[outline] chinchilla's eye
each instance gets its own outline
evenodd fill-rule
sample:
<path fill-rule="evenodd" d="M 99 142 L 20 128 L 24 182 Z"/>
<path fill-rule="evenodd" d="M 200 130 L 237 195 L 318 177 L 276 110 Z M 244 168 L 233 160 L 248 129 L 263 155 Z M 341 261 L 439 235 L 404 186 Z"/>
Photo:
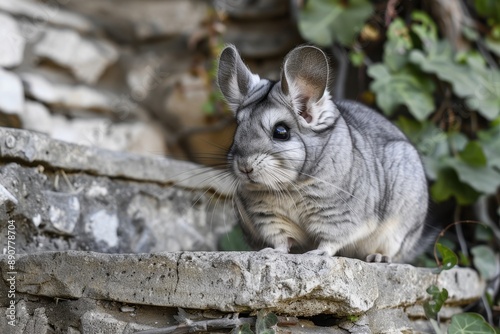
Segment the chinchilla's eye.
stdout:
<path fill-rule="evenodd" d="M 274 126 L 273 135 L 273 139 L 279 140 L 282 141 L 286 141 L 290 139 L 290 133 L 289 129 L 286 125 L 282 123 L 279 123 Z"/>

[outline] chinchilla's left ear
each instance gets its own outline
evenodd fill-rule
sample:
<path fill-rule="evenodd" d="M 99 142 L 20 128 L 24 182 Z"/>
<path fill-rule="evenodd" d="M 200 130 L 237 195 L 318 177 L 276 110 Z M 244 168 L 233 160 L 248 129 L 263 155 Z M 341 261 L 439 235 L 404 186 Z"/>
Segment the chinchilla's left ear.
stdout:
<path fill-rule="evenodd" d="M 330 96 L 327 90 L 329 79 L 329 64 L 327 56 L 318 47 L 308 46 L 302 46 L 294 49 L 287 55 L 284 61 L 281 77 L 281 86 L 282 92 L 290 98 L 295 112 L 304 118 L 304 120 L 312 126 L 316 126 L 324 117 L 329 117 L 328 113 L 332 111 L 332 108 L 321 108 L 317 103 L 330 103 Z"/>
<path fill-rule="evenodd" d="M 222 52 L 219 59 L 218 78 L 218 85 L 228 104 L 232 111 L 236 112 L 238 108 L 250 91 L 260 80 L 259 76 L 250 72 L 246 65 L 243 62 L 237 50 L 233 45 L 228 45 Z"/>

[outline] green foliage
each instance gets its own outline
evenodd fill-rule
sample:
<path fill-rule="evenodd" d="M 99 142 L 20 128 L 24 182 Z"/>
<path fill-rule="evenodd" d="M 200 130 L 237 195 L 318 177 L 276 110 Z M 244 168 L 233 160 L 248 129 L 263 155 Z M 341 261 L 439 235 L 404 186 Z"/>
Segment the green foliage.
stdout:
<path fill-rule="evenodd" d="M 496 275 L 497 269 L 497 263 L 495 255 L 492 249 L 485 245 L 480 245 L 472 248 L 471 252 L 473 256 L 473 264 L 480 274 L 482 278 L 486 280 L 491 279 Z"/>
<path fill-rule="evenodd" d="M 231 334 L 275 334 L 275 330 L 273 327 L 277 326 L 278 321 L 278 317 L 273 313 L 267 312 L 263 310 L 260 310 L 257 315 L 256 323 L 255 328 L 255 333 L 251 329 L 249 324 L 243 324 L 243 325 L 233 329 L 231 332 Z"/>
<path fill-rule="evenodd" d="M 436 285 L 431 285 L 426 291 L 430 296 L 431 294 L 432 299 L 424 304 L 424 310 L 427 318 L 432 319 L 437 319 L 438 314 L 445 302 L 448 297 L 448 292 L 444 287 L 441 291 Z"/>
<path fill-rule="evenodd" d="M 495 333 L 495 329 L 486 322 L 483 317 L 478 314 L 472 313 L 463 313 L 452 316 L 452 320 L 447 332 L 449 334 L 488 333 Z M 471 250 L 474 256 L 474 263 L 480 272 L 483 278 L 490 278 L 496 273 L 496 263 L 495 256 L 489 247 L 483 246 L 477 246 Z M 432 324 L 436 327 L 439 312 L 446 301 L 448 297 L 448 292 L 444 287 L 441 291 L 436 285 L 431 285 L 426 291 L 431 296 L 431 300 L 424 303 L 423 307 L 426 317 L 431 320 Z M 437 242 L 436 247 L 442 258 L 442 264 L 439 271 L 451 269 L 456 266 L 458 259 L 457 255 L 449 248 Z"/>
<path fill-rule="evenodd" d="M 487 323 L 481 315 L 474 313 L 463 313 L 452 316 L 451 323 L 448 329 L 448 334 L 495 334 L 495 330 Z"/>
<path fill-rule="evenodd" d="M 437 243 L 436 247 L 438 252 L 441 256 L 441 264 L 439 272 L 443 270 L 447 270 L 451 269 L 456 266 L 458 262 L 458 258 L 457 256 L 452 250 L 445 246 L 440 243 Z"/>
<path fill-rule="evenodd" d="M 412 114 L 419 120 L 424 120 L 434 111 L 434 103 L 432 95 L 435 87 L 431 80 L 421 75 L 410 67 L 404 67 L 396 72 L 392 72 L 389 67 L 383 64 L 377 64 L 372 66 L 368 69 L 368 73 L 374 80 L 370 87 L 377 94 L 377 102 L 380 108 L 388 115 L 393 114 L 397 107 L 403 104 L 407 106 Z"/>
<path fill-rule="evenodd" d="M 278 319 L 276 315 L 272 313 L 266 313 L 265 311 L 261 310 L 258 314 L 256 324 L 256 334 L 273 334 L 276 332 L 275 331 L 272 327 L 276 325 L 278 323 Z"/>
<path fill-rule="evenodd" d="M 369 18 L 373 11 L 373 6 L 368 0 L 352 0 L 348 1 L 340 0 L 309 0 L 306 4 L 304 9 L 300 12 L 299 23 L 299 28 L 300 32 L 305 39 L 311 41 L 320 46 L 329 46 L 336 42 L 346 45 L 351 45 L 362 28 L 365 21 Z"/>
<path fill-rule="evenodd" d="M 231 332 L 231 334 L 254 334 L 250 327 L 250 324 L 246 323 L 242 325 L 242 326 L 234 328 Z"/>
<path fill-rule="evenodd" d="M 473 204 L 481 194 L 493 194 L 500 185 L 500 128 L 494 121 L 491 128 L 483 131 L 478 131 L 478 140 L 470 140 L 463 134 L 451 129 L 445 132 L 430 122 L 426 121 L 421 122 L 403 117 L 400 117 L 396 123 L 416 145 L 422 155 L 427 175 L 430 179 L 435 181 L 431 188 L 431 196 L 438 202 L 453 198 L 461 205 Z"/>

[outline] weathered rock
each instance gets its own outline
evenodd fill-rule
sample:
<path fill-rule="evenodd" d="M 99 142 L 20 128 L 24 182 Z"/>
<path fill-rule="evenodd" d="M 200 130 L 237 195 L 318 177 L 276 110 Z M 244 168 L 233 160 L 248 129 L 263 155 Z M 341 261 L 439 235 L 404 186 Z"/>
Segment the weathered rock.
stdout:
<path fill-rule="evenodd" d="M 25 45 L 25 39 L 22 35 L 16 22 L 13 18 L 6 14 L 0 13 L 0 27 L 2 27 L 0 31 L 0 66 L 5 67 L 14 67 L 22 63 Z"/>
<path fill-rule="evenodd" d="M 13 160 L 22 161 L 28 165 L 39 164 L 55 169 L 62 169 L 68 172 L 83 172 L 94 175 L 140 181 L 149 181 L 160 184 L 174 184 L 182 188 L 205 190 L 212 189 L 223 195 L 229 195 L 231 180 L 227 178 L 222 179 L 217 177 L 220 173 L 214 170 L 190 163 L 157 156 L 143 156 L 119 152 L 113 152 L 95 148 L 72 144 L 52 139 L 47 136 L 23 130 L 0 128 L 0 138 L 11 138 L 8 143 L 0 141 L 0 158 L 8 161 Z"/>
<path fill-rule="evenodd" d="M 68 120 L 62 116 L 53 116 L 52 123 L 49 133 L 52 138 L 66 142 L 95 147 L 116 151 L 130 152 L 139 154 L 164 156 L 167 152 L 164 141 L 163 131 L 156 124 L 150 123 L 133 122 L 129 123 L 117 123 L 113 122 L 108 119 L 78 119 Z M 31 127 L 34 131 L 39 129 Z"/>
<path fill-rule="evenodd" d="M 51 191 L 43 191 L 42 195 L 45 200 L 48 207 L 48 220 L 55 233 L 66 235 L 71 235 L 75 228 L 80 217 L 80 203 L 77 196 L 70 194 L 59 193 Z"/>
<path fill-rule="evenodd" d="M 34 29 L 40 29 L 48 24 L 58 26 L 70 28 L 83 32 L 89 32 L 95 29 L 95 27 L 90 20 L 79 14 L 65 10 L 61 5 L 68 1 L 51 1 L 46 3 L 27 0 L 2 0 L 0 3 L 0 10 L 25 18 L 30 21 Z M 29 39 L 30 35 L 24 36 Z"/>
<path fill-rule="evenodd" d="M 200 24 L 206 17 L 207 5 L 206 1 L 188 0 L 152 1 L 153 0 L 135 1 L 125 1 L 114 0 L 108 1 L 89 0 L 85 1 L 70 1 L 65 4 L 66 7 L 86 14 L 98 20 L 107 30 L 111 34 L 116 38 L 127 41 L 134 40 L 141 40 L 175 35 L 191 33 L 198 28 Z"/>
<path fill-rule="evenodd" d="M 224 0 L 214 0 L 214 6 L 216 9 L 224 12 L 231 17 L 241 19 L 254 19 L 258 20 L 286 16 L 289 12 L 289 3 L 281 0 L 259 0 L 250 2 L 246 1 Z"/>
<path fill-rule="evenodd" d="M 84 38 L 76 32 L 72 30 L 63 30 L 47 28 L 43 38 L 40 42 L 36 44 L 34 51 L 36 55 L 46 58 L 57 64 L 70 69 L 74 76 L 78 79 L 86 83 L 96 83 L 99 79 L 106 68 L 115 62 L 118 58 L 118 51 L 112 44 L 103 40 Z"/>
<path fill-rule="evenodd" d="M 16 289 L 20 293 L 57 298 L 87 298 L 113 300 L 131 304 L 141 304 L 199 309 L 212 309 L 228 312 L 238 312 L 264 309 L 288 315 L 308 316 L 327 313 L 338 316 L 359 315 L 371 311 L 383 310 L 388 318 L 396 316 L 397 310 L 411 304 L 420 304 L 431 297 L 424 291 L 437 278 L 430 269 L 415 268 L 409 265 L 389 264 L 369 264 L 358 260 L 345 258 L 258 252 L 175 253 L 120 255 L 68 251 L 64 252 L 50 252 L 19 256 L 16 263 L 18 278 Z M 442 273 L 439 277 L 439 286 L 446 288 L 453 297 L 445 302 L 456 305 L 480 298 L 485 285 L 471 269 L 454 269 Z M 409 279 L 412 288 L 404 289 L 397 282 L 399 276 L 392 275 L 404 271 L 409 272 L 403 279 Z M 3 280 L 7 280 L 6 259 L 4 255 L 0 263 L 3 273 Z M 398 294 L 398 298 L 388 298 L 394 303 L 381 305 L 379 299 Z M 409 323 L 402 312 L 399 320 L 403 320 L 399 327 Z"/>
<path fill-rule="evenodd" d="M 24 94 L 22 84 L 20 78 L 13 73 L 0 68 L 0 121 L 4 126 L 19 127 L 20 125 L 20 115 L 23 111 L 24 107 Z"/>
<path fill-rule="evenodd" d="M 53 83 L 42 75 L 34 73 L 21 73 L 21 77 L 26 93 L 29 97 L 39 101 L 55 109 L 62 109 L 69 113 L 77 114 L 86 112 L 87 118 L 90 110 L 96 117 L 100 117 L 108 115 L 119 121 L 135 120 L 137 119 L 144 120 L 148 119 L 144 110 L 127 96 L 119 96 L 108 92 L 104 92 L 88 86 L 80 85 L 70 85 Z"/>
<path fill-rule="evenodd" d="M 111 96 L 90 87 L 81 85 L 76 86 L 58 85 L 52 83 L 42 76 L 31 73 L 22 73 L 21 77 L 27 93 L 30 97 L 47 104 L 58 107 L 95 110 L 110 112 L 115 109 L 112 100 Z"/>
<path fill-rule="evenodd" d="M 232 22 L 228 23 L 226 32 L 223 36 L 224 40 L 228 43 L 234 44 L 236 46 L 243 57 L 254 58 L 263 58 L 281 56 L 285 54 L 296 45 L 301 43 L 301 38 L 295 25 L 287 18 L 279 19 L 267 21 L 247 22 Z"/>
<path fill-rule="evenodd" d="M 26 302 L 24 300 L 20 300 L 15 307 L 15 318 L 14 323 L 7 323 L 13 320 L 5 316 L 6 312 L 2 312 L 2 316 L 0 320 L 0 329 L 2 333 L 19 334 L 44 334 L 48 332 L 48 321 L 44 307 L 34 309 L 32 314 L 28 313 Z"/>
<path fill-rule="evenodd" d="M 131 253 L 188 250 L 216 250 L 220 239 L 225 236 L 235 224 L 233 209 L 221 197 L 214 201 L 202 188 L 189 190 L 144 181 L 138 182 L 123 179 L 115 180 L 108 177 L 98 177 L 69 171 L 63 172 L 52 172 L 44 168 L 24 167 L 12 163 L 0 166 L 0 182 L 7 193 L 11 194 L 10 203 L 16 203 L 0 215 L 0 221 L 14 220 L 17 229 L 16 246 L 17 253 L 28 253 L 45 250 L 77 250 L 81 249 L 105 252 Z M 4 244 L 7 233 L 7 224 L 0 224 L 0 244 Z"/>
<path fill-rule="evenodd" d="M 50 134 L 53 131 L 54 127 L 53 117 L 45 105 L 41 103 L 33 101 L 27 100 L 25 102 L 24 112 L 21 115 L 21 119 L 24 129 L 29 130 Z"/>
<path fill-rule="evenodd" d="M 17 163 L 0 164 L 2 205 L 1 220 L 14 219 L 19 229 L 18 238 L 18 253 L 46 250 L 84 249 L 106 252 L 136 252 L 195 250 L 216 250 L 221 237 L 226 235 L 235 223 L 234 213 L 230 205 L 225 203 L 225 186 L 207 174 L 200 173 L 200 166 L 153 156 L 148 157 L 101 150 L 52 140 L 47 137 L 21 130 L 0 128 L 0 159 L 5 162 L 14 159 Z M 0 239 L 7 235 L 5 223 L 0 228 Z M 210 190 L 220 189 L 219 193 L 213 194 Z M 30 167 L 39 164 L 45 167 Z M 30 165 L 25 167 L 18 163 Z"/>

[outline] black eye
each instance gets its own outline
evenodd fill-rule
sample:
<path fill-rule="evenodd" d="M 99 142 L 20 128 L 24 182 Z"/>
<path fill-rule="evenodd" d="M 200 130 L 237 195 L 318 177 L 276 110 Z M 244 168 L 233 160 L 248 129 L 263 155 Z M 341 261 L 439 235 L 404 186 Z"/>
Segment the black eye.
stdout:
<path fill-rule="evenodd" d="M 290 139 L 290 133 L 289 129 L 286 125 L 282 123 L 279 123 L 275 125 L 273 132 L 273 138 L 277 140 L 284 141 L 286 141 Z"/>

